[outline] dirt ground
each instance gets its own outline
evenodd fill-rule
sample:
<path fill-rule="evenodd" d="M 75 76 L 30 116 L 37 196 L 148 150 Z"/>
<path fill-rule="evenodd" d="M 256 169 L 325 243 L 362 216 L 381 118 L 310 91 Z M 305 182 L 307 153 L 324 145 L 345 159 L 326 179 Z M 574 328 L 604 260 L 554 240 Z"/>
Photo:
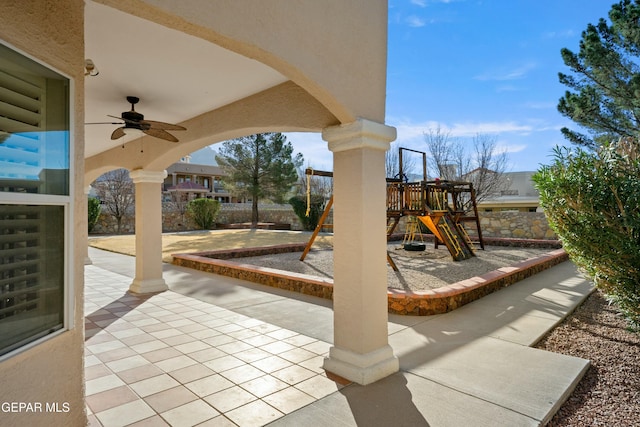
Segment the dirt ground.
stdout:
<path fill-rule="evenodd" d="M 475 250 L 476 256 L 464 261 L 454 262 L 444 244 L 436 250 L 432 243 L 426 243 L 426 251 L 405 251 L 401 242 L 389 242 L 388 252 L 398 267 L 399 271 L 394 271 L 387 265 L 388 287 L 415 291 L 438 288 L 468 278 L 482 275 L 502 267 L 510 266 L 518 262 L 549 252 L 549 249 L 486 246 L 486 250 Z M 251 247 L 261 247 L 291 243 L 306 243 L 311 236 L 311 232 L 235 229 L 163 234 L 163 261 L 172 262 L 171 253 L 187 253 Z M 300 262 L 300 253 L 277 254 L 243 258 L 241 262 L 265 267 L 329 278 L 333 277 L 332 234 L 322 234 L 317 237 L 311 250 L 304 262 Z M 130 235 L 122 236 L 92 237 L 89 241 L 90 245 L 97 248 L 130 255 L 135 255 L 135 236 Z"/>
<path fill-rule="evenodd" d="M 162 238 L 163 246 L 163 261 L 171 263 L 172 259 L 171 254 L 178 253 L 200 252 L 248 247 L 260 247 L 291 243 L 306 243 L 311 236 L 310 232 L 295 231 L 235 229 L 231 230 L 213 230 L 163 234 Z M 135 235 L 118 235 L 116 236 L 89 236 L 89 246 L 109 251 L 135 256 Z M 324 249 L 331 248 L 332 242 L 332 235 L 319 235 L 314 244 L 314 248 Z"/>

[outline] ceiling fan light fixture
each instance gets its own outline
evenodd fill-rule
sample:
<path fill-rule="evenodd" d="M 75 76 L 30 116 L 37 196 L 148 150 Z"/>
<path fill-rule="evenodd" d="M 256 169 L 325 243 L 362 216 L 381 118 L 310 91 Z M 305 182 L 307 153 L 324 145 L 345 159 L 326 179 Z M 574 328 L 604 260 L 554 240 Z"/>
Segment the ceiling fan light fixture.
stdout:
<path fill-rule="evenodd" d="M 124 126 L 118 128 L 112 133 L 111 138 L 113 140 L 121 138 L 126 134 L 131 135 L 133 131 L 137 135 L 139 135 L 138 131 L 150 136 L 172 142 L 179 142 L 177 138 L 166 130 L 187 130 L 183 126 L 162 122 L 149 120 L 145 120 L 143 115 L 135 111 L 135 106 L 139 101 L 139 97 L 127 96 L 126 99 L 131 105 L 131 111 L 122 112 L 120 119 L 124 121 Z M 115 116 L 108 117 L 119 118 Z"/>
<path fill-rule="evenodd" d="M 127 136 L 130 136 L 141 137 L 145 135 L 142 129 L 132 126 L 124 126 L 124 131 Z"/>

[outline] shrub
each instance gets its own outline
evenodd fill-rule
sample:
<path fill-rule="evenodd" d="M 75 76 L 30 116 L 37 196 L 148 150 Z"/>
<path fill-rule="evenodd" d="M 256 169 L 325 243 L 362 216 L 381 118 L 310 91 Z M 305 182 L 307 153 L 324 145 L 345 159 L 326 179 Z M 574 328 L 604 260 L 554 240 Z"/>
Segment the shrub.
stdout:
<path fill-rule="evenodd" d="M 307 217 L 307 201 L 306 197 L 299 196 L 295 196 L 289 199 L 289 203 L 293 208 L 294 212 L 299 219 L 304 230 L 309 231 L 313 231 L 316 227 L 325 207 L 325 200 L 323 196 L 317 195 L 311 195 L 310 200 L 309 214 Z"/>
<path fill-rule="evenodd" d="M 101 211 L 101 204 L 99 199 L 92 197 L 88 197 L 88 232 L 91 232 L 95 226 L 99 218 Z"/>
<path fill-rule="evenodd" d="M 187 206 L 187 212 L 196 225 L 202 229 L 211 229 L 215 222 L 216 217 L 220 209 L 220 202 L 216 200 L 203 198 L 199 198 L 190 201 Z"/>
<path fill-rule="evenodd" d="M 533 179 L 540 192 L 540 200 L 550 224 L 561 240 L 565 249 L 575 263 L 586 271 L 594 280 L 595 285 L 605 293 L 611 302 L 616 304 L 634 328 L 640 327 L 640 149 L 637 141 L 626 139 L 602 147 L 596 152 L 582 150 L 556 149 L 554 162 L 549 166 L 544 166 L 534 175 Z"/>

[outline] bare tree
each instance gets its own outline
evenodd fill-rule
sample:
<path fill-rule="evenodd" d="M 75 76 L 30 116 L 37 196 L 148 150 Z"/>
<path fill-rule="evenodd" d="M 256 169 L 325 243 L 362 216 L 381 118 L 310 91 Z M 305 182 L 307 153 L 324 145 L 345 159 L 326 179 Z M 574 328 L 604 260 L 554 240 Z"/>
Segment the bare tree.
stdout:
<path fill-rule="evenodd" d="M 180 218 L 183 228 L 185 227 L 185 214 L 186 214 L 189 201 L 188 193 L 184 192 L 176 191 L 171 191 L 171 202 L 174 209 L 180 214 Z"/>
<path fill-rule="evenodd" d="M 452 137 L 450 133 L 444 131 L 439 127 L 430 130 L 424 135 L 429 155 L 428 160 L 429 172 L 435 177 L 445 180 L 469 182 L 473 185 L 476 195 L 476 201 L 479 202 L 508 188 L 509 183 L 503 176 L 508 168 L 508 158 L 507 153 L 498 149 L 495 135 L 477 134 L 473 137 L 471 147 L 467 149 L 460 139 Z"/>
<path fill-rule="evenodd" d="M 135 198 L 134 184 L 130 178 L 128 170 L 124 169 L 117 169 L 106 173 L 99 177 L 94 183 L 94 187 L 100 200 L 102 201 L 105 211 L 111 214 L 116 220 L 116 232 L 119 233 L 121 229 L 122 219 L 128 215 L 134 204 Z"/>
<path fill-rule="evenodd" d="M 474 156 L 472 161 L 476 168 L 464 175 L 464 179 L 472 182 L 476 191 L 476 198 L 477 202 L 481 201 L 492 195 L 498 195 L 509 187 L 509 183 L 504 176 L 508 169 L 508 157 L 506 152 L 498 150 L 495 137 L 484 134 L 477 134 L 473 139 Z"/>
<path fill-rule="evenodd" d="M 446 180 L 460 180 L 461 175 L 471 170 L 470 164 L 471 162 L 470 157 L 465 154 L 464 146 L 460 140 L 451 136 L 450 132 L 445 132 L 439 126 L 435 129 L 429 129 L 428 133 L 424 134 L 426 144 L 429 155 L 427 161 L 430 176 Z"/>

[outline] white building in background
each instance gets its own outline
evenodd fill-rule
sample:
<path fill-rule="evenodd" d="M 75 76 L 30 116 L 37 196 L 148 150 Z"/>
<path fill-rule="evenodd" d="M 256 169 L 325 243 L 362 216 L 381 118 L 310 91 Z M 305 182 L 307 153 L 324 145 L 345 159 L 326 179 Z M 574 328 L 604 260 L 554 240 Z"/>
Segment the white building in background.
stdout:
<path fill-rule="evenodd" d="M 478 204 L 478 211 L 483 212 L 511 211 L 532 212 L 540 211 L 539 202 L 539 192 L 535 187 L 531 177 L 537 172 L 533 171 L 524 171 L 520 172 L 510 172 L 502 174 L 505 181 L 504 189 L 498 193 L 488 196 Z"/>

